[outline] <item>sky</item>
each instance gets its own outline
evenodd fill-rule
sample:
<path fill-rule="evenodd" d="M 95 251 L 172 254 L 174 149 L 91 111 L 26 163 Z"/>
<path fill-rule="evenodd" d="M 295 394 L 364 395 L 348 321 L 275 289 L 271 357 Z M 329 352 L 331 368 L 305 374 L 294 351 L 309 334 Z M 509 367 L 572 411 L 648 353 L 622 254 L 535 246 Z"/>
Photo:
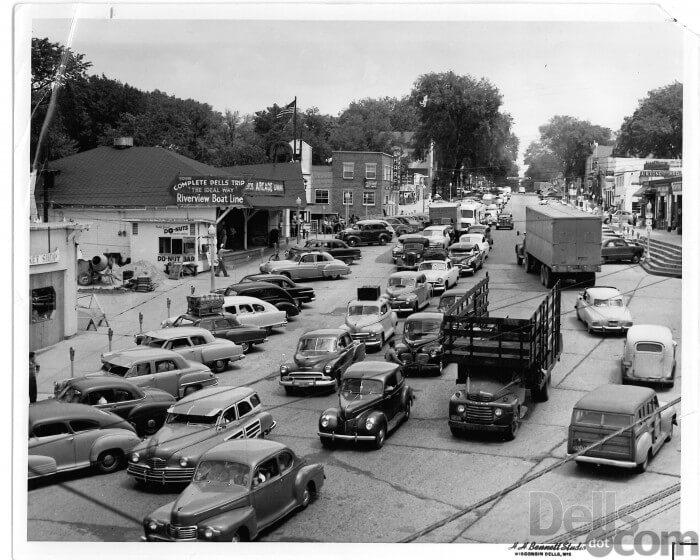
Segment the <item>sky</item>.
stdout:
<path fill-rule="evenodd" d="M 88 72 L 107 76 L 143 90 L 158 89 L 174 96 L 205 102 L 222 112 L 229 108 L 247 115 L 276 103 L 283 106 L 297 97 L 300 110 L 316 106 L 322 113 L 337 115 L 354 100 L 371 97 L 407 95 L 420 74 L 448 71 L 490 80 L 503 95 L 503 110 L 511 114 L 520 144 L 519 164 L 523 175 L 522 156 L 528 145 L 539 138 L 539 127 L 556 115 L 570 115 L 616 131 L 649 91 L 683 78 L 682 35 L 677 24 L 670 22 L 528 22 L 324 21 L 140 20 L 79 19 L 75 24 L 73 38 L 69 40 L 70 20 L 32 20 L 32 35 L 68 45 L 94 64 Z"/>

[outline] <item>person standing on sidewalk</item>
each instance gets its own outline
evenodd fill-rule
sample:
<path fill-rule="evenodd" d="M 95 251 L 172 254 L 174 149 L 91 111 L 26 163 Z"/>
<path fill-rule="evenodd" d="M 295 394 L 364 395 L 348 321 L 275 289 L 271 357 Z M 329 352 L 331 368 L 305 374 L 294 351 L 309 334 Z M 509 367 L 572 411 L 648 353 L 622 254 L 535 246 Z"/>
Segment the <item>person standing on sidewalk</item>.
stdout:
<path fill-rule="evenodd" d="M 225 277 L 229 276 L 226 268 L 224 260 L 225 250 L 223 245 L 221 245 L 217 254 L 217 259 L 218 263 L 215 275 L 217 278 L 222 271 Z"/>
<path fill-rule="evenodd" d="M 40 369 L 39 365 L 35 362 L 35 352 L 31 351 L 29 353 L 29 399 L 30 403 L 35 403 L 37 400 L 37 382 L 36 375 Z"/>
<path fill-rule="evenodd" d="M 278 229 L 274 228 L 270 231 L 269 236 L 270 243 L 274 250 L 274 256 L 275 260 L 279 260 L 279 240 L 280 230 Z"/>

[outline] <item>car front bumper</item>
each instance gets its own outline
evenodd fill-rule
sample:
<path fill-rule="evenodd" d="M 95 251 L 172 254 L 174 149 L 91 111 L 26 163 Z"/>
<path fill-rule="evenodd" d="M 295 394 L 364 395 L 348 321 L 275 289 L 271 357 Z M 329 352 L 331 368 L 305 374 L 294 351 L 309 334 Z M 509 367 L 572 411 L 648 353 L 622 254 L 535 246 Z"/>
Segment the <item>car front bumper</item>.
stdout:
<path fill-rule="evenodd" d="M 465 420 L 453 420 L 451 419 L 447 421 L 450 428 L 473 431 L 481 431 L 498 432 L 507 431 L 510 427 L 509 425 L 493 424 L 485 424 L 473 422 L 469 422 Z"/>
<path fill-rule="evenodd" d="M 394 310 L 399 311 L 412 311 L 417 303 L 417 299 L 412 301 L 400 300 L 389 300 L 390 307 Z"/>
<path fill-rule="evenodd" d="M 317 388 L 334 387 L 336 383 L 335 378 L 330 377 L 320 372 L 315 372 L 309 371 L 307 372 L 294 372 L 281 376 L 279 383 L 281 386 L 303 388 Z"/>
<path fill-rule="evenodd" d="M 626 332 L 631 326 L 614 325 L 613 326 L 607 325 L 591 325 L 590 330 L 594 332 L 608 332 L 621 333 Z"/>
<path fill-rule="evenodd" d="M 317 433 L 320 438 L 324 438 L 329 439 L 332 441 L 336 440 L 347 441 L 373 441 L 376 439 L 374 435 L 346 434 L 340 434 L 333 432 L 324 432 L 318 431 Z"/>
<path fill-rule="evenodd" d="M 351 333 L 351 338 L 365 343 L 366 346 L 381 346 L 382 344 L 381 340 L 382 332 L 377 333 Z"/>
<path fill-rule="evenodd" d="M 428 282 L 431 286 L 433 292 L 441 291 L 445 291 L 446 289 L 446 283 Z"/>

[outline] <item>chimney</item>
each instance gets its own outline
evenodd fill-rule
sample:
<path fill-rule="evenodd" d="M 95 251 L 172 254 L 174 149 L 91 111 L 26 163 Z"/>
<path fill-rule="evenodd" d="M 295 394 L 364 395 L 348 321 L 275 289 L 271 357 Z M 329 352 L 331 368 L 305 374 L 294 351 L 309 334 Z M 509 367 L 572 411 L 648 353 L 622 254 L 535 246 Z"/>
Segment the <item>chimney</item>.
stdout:
<path fill-rule="evenodd" d="M 116 149 L 125 149 L 133 147 L 133 137 L 115 137 L 113 140 L 113 147 Z"/>

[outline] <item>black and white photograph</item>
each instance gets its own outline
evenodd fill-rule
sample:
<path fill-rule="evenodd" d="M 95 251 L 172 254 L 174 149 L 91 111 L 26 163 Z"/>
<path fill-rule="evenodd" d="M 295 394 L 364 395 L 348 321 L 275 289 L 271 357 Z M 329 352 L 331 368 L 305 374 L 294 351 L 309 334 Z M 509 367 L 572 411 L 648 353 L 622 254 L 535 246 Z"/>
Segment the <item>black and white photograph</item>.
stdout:
<path fill-rule="evenodd" d="M 17 4 L 13 13 L 14 161 L 13 279 L 12 528 L 14 557 L 164 555 L 157 542 L 198 543 L 197 548 L 168 549 L 168 556 L 281 555 L 280 543 L 298 543 L 290 555 L 419 554 L 424 548 L 350 548 L 346 545 L 407 543 L 467 545 L 429 553 L 505 557 L 698 556 L 698 219 L 699 27 L 678 4 L 538 4 L 316 3 L 116 4 Z M 208 542 L 257 542 L 222 549 Z"/>

